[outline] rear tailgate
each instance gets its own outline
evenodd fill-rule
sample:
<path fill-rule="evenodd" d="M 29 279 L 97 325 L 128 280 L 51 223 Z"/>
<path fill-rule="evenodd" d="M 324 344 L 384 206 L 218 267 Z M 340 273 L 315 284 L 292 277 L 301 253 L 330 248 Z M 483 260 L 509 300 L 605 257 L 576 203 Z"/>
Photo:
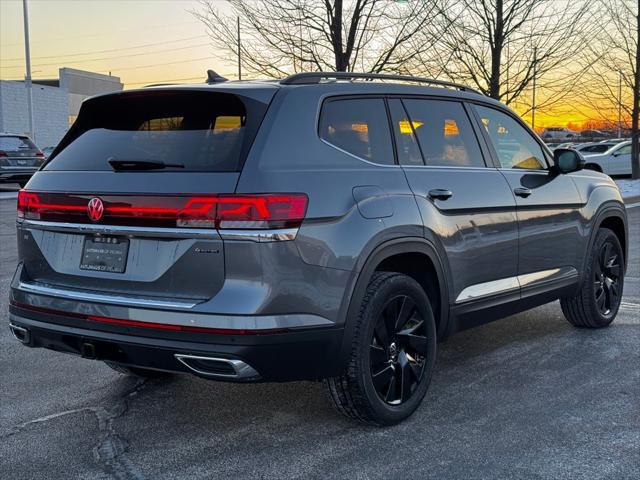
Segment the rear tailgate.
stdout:
<path fill-rule="evenodd" d="M 36 168 L 40 166 L 44 159 L 44 155 L 32 141 L 28 137 L 16 135 L 0 135 L 0 167 L 7 169 L 13 169 Z"/>
<path fill-rule="evenodd" d="M 77 121 L 41 171 L 34 176 L 27 191 L 20 194 L 19 253 L 23 265 L 21 281 L 37 286 L 133 297 L 204 300 L 213 297 L 224 283 L 224 247 L 213 220 L 217 195 L 234 192 L 245 159 L 268 106 L 268 100 L 222 92 L 180 90 L 153 90 L 98 97 L 85 102 Z"/>

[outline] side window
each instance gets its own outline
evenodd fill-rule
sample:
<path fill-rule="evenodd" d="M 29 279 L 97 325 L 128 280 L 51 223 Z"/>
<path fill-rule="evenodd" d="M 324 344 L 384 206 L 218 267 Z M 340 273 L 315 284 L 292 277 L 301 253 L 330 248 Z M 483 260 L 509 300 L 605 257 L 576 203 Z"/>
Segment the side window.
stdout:
<path fill-rule="evenodd" d="M 388 103 L 390 111 L 395 139 L 398 160 L 401 165 L 424 165 L 421 153 L 415 136 L 414 129 L 417 125 L 412 126 L 400 99 L 390 99 Z"/>
<path fill-rule="evenodd" d="M 495 109 L 476 105 L 475 107 L 488 134 L 499 159 L 502 168 L 511 168 L 545 170 L 547 166 L 542 148 L 529 132 L 510 116 Z"/>
<path fill-rule="evenodd" d="M 469 119 L 461 103 L 448 101 L 413 99 L 403 99 L 410 121 L 409 127 L 414 129 L 426 166 L 484 167 L 485 165 L 479 145 Z"/>
<path fill-rule="evenodd" d="M 394 158 L 386 108 L 383 99 L 368 98 L 348 99 L 330 100 L 324 103 L 320 123 L 320 135 L 322 139 L 335 146 L 358 157 L 380 164 L 394 164 Z"/>
<path fill-rule="evenodd" d="M 619 155 L 623 155 L 630 154 L 632 149 L 632 145 L 630 144 L 629 144 L 618 149 L 615 153 Z"/>

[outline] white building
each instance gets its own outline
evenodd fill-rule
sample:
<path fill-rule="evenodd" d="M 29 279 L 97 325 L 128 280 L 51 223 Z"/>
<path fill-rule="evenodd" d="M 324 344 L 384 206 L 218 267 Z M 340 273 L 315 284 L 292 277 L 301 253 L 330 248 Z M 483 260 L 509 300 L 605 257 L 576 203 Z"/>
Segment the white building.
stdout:
<path fill-rule="evenodd" d="M 82 102 L 85 98 L 98 94 L 121 90 L 123 86 L 118 77 L 89 72 L 68 68 L 60 68 L 58 79 L 33 81 L 34 139 L 36 144 L 41 148 L 55 146 L 66 132 L 77 116 Z M 0 131 L 15 133 L 28 133 L 29 129 L 27 94 L 24 81 L 12 81 L 0 80 Z"/>

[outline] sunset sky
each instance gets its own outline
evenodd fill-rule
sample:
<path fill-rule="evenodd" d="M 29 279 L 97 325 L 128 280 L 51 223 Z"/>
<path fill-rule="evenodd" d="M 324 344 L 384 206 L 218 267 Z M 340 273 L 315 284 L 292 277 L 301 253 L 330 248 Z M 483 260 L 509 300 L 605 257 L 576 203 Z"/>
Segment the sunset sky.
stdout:
<path fill-rule="evenodd" d="M 119 76 L 128 89 L 150 84 L 175 81 L 188 83 L 203 80 L 207 69 L 212 68 L 224 76 L 235 78 L 236 66 L 221 63 L 210 45 L 203 25 L 190 14 L 190 10 L 199 8 L 198 2 L 191 0 L 29 0 L 32 71 L 33 78 L 57 78 L 59 67 L 70 67 Z M 0 79 L 23 79 L 25 73 L 22 7 L 22 0 L 0 0 Z M 570 122 L 581 123 L 587 119 L 589 112 L 578 111 L 569 104 L 558 109 L 551 116 L 539 111 L 536 117 L 536 126 L 553 125 L 565 125 Z"/>

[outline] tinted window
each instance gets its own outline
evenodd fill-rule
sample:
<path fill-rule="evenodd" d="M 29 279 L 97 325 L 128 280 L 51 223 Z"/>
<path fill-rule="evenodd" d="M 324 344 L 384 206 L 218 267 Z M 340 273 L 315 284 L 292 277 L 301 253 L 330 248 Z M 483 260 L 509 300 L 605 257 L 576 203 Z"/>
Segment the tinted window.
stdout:
<path fill-rule="evenodd" d="M 470 122 L 462 105 L 457 102 L 411 99 L 403 100 L 410 119 L 409 127 L 413 128 L 419 144 L 426 165 L 463 167 L 467 166 L 480 167 L 485 166 L 481 152 Z"/>
<path fill-rule="evenodd" d="M 237 95 L 203 92 L 160 92 L 152 94 L 139 94 L 103 97 L 84 104 L 75 125 L 61 143 L 61 149 L 46 166 L 45 170 L 111 170 L 108 160 L 133 160 L 158 161 L 183 167 L 170 167 L 163 170 L 192 171 L 237 171 L 267 107 L 257 102 L 247 105 Z"/>
<path fill-rule="evenodd" d="M 424 165 L 422 157 L 415 135 L 414 130 L 403 106 L 399 99 L 390 99 L 388 103 L 391 115 L 396 145 L 397 154 L 399 163 L 403 165 Z"/>
<path fill-rule="evenodd" d="M 383 164 L 394 164 L 394 159 L 388 121 L 384 100 L 380 99 L 362 98 L 364 99 L 350 99 L 332 100 L 325 102 L 322 112 L 320 126 L 320 136 L 329 143 L 349 153 L 372 162 Z"/>
<path fill-rule="evenodd" d="M 0 136 L 0 151 L 9 152 L 21 152 L 33 150 L 37 150 L 37 148 L 30 139 L 26 137 L 10 136 Z"/>
<path fill-rule="evenodd" d="M 579 149 L 582 152 L 598 153 L 602 153 L 606 152 L 610 147 L 611 149 L 611 145 L 608 145 L 605 144 L 601 145 L 595 145 L 589 146 Z"/>
<path fill-rule="evenodd" d="M 475 106 L 488 133 L 501 165 L 504 168 L 537 169 L 547 169 L 542 148 L 528 131 L 514 119 L 510 116 L 495 109 L 479 106 Z"/>

